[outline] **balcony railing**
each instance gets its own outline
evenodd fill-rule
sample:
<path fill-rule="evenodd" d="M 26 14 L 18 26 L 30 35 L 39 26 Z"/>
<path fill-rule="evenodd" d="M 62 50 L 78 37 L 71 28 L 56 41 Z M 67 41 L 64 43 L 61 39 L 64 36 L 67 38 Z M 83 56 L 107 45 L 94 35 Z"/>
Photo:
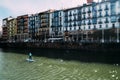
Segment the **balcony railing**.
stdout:
<path fill-rule="evenodd" d="M 102 11 L 101 7 L 98 11 Z"/>
<path fill-rule="evenodd" d="M 86 12 L 90 13 L 93 11 L 89 10 Z"/>
<path fill-rule="evenodd" d="M 69 14 L 69 16 L 72 16 L 72 14 Z"/>
<path fill-rule="evenodd" d="M 65 16 L 66 17 L 68 17 L 67 13 Z"/>
<path fill-rule="evenodd" d="M 104 17 L 101 15 L 97 16 L 100 17 Z"/>
<path fill-rule="evenodd" d="M 110 15 L 106 14 L 105 13 L 105 17 L 108 17 Z"/>
<path fill-rule="evenodd" d="M 84 17 L 81 19 L 85 20 L 87 18 Z"/>
<path fill-rule="evenodd" d="M 105 23 L 109 23 L 108 19 L 107 21 L 106 19 Z"/>
<path fill-rule="evenodd" d="M 82 14 L 86 14 L 85 10 L 84 12 L 83 10 Z"/>
<path fill-rule="evenodd" d="M 97 24 L 97 22 L 92 22 L 93 24 Z"/>
<path fill-rule="evenodd" d="M 83 21 L 82 25 L 86 25 L 85 21 L 84 23 Z"/>
<path fill-rule="evenodd" d="M 72 19 L 70 19 L 69 22 L 72 22 Z"/>
<path fill-rule="evenodd" d="M 80 18 L 78 18 L 78 21 L 82 19 Z"/>
<path fill-rule="evenodd" d="M 94 19 L 98 17 L 96 16 L 91 17 Z"/>
<path fill-rule="evenodd" d="M 77 21 L 76 17 L 74 20 L 73 18 L 73 21 Z"/>
<path fill-rule="evenodd" d="M 88 22 L 88 25 L 91 25 L 91 22 Z"/>
<path fill-rule="evenodd" d="M 75 24 L 73 24 L 73 26 L 78 26 Z"/>
<path fill-rule="evenodd" d="M 90 15 L 88 18 L 87 16 L 87 19 L 91 19 Z"/>
<path fill-rule="evenodd" d="M 109 10 L 109 8 L 107 7 L 103 10 Z"/>
<path fill-rule="evenodd" d="M 102 24 L 102 21 L 99 21 L 98 24 Z"/>

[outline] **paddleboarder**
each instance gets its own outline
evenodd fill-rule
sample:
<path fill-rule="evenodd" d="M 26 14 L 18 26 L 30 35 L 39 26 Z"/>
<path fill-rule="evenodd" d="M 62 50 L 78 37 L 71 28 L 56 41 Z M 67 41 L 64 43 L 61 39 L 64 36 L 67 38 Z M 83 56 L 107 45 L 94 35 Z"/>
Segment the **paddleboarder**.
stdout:
<path fill-rule="evenodd" d="M 29 60 L 32 60 L 32 53 L 30 51 L 29 56 Z"/>

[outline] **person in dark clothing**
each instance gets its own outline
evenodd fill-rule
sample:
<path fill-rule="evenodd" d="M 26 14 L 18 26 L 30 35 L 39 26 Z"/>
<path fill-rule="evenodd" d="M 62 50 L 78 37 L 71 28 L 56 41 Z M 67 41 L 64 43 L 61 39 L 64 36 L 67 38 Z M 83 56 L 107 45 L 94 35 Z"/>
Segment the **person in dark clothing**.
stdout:
<path fill-rule="evenodd" d="M 29 55 L 29 59 L 32 60 L 32 53 L 30 51 Z"/>

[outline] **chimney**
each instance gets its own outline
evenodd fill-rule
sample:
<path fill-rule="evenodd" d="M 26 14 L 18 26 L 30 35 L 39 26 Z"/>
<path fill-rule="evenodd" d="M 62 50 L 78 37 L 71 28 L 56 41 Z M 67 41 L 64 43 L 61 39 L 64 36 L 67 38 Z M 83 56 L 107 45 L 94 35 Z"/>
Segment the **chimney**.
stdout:
<path fill-rule="evenodd" d="M 87 3 L 92 3 L 94 1 L 92 0 L 87 0 Z"/>

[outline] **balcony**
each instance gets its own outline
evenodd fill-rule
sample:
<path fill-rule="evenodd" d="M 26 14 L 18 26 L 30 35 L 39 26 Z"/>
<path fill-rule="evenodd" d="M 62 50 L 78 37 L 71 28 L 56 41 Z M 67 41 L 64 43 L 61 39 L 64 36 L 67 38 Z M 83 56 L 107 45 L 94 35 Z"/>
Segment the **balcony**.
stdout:
<path fill-rule="evenodd" d="M 106 19 L 105 23 L 109 23 L 108 19 L 107 21 Z"/>
<path fill-rule="evenodd" d="M 81 12 L 78 12 L 78 15 L 81 15 Z"/>
<path fill-rule="evenodd" d="M 111 13 L 111 16 L 116 16 L 116 13 Z"/>
<path fill-rule="evenodd" d="M 78 23 L 78 26 L 81 26 L 81 23 Z"/>
<path fill-rule="evenodd" d="M 91 17 L 94 19 L 95 19 L 98 17 L 96 16 Z"/>
<path fill-rule="evenodd" d="M 88 25 L 91 25 L 91 22 L 88 22 Z"/>
<path fill-rule="evenodd" d="M 68 20 L 65 20 L 65 23 L 68 23 Z"/>
<path fill-rule="evenodd" d="M 76 17 L 74 20 L 73 18 L 73 21 L 77 21 Z"/>
<path fill-rule="evenodd" d="M 87 18 L 84 17 L 81 19 L 85 20 Z"/>
<path fill-rule="evenodd" d="M 72 27 L 71 23 L 69 26 L 70 27 Z"/>
<path fill-rule="evenodd" d="M 89 10 L 86 12 L 90 13 L 93 11 Z"/>
<path fill-rule="evenodd" d="M 54 25 L 50 26 L 53 28 L 56 26 Z"/>
<path fill-rule="evenodd" d="M 85 21 L 84 23 L 83 21 L 82 25 L 86 25 Z"/>
<path fill-rule="evenodd" d="M 77 26 L 74 22 L 73 26 Z"/>
<path fill-rule="evenodd" d="M 109 10 L 109 8 L 107 7 L 103 10 Z"/>
<path fill-rule="evenodd" d="M 78 18 L 78 21 L 81 21 L 81 18 Z"/>
<path fill-rule="evenodd" d="M 102 24 L 102 21 L 99 21 L 98 24 Z"/>
<path fill-rule="evenodd" d="M 109 15 L 107 14 L 105 14 L 105 17 L 109 17 Z"/>
<path fill-rule="evenodd" d="M 97 24 L 97 22 L 92 22 L 93 24 Z"/>
<path fill-rule="evenodd" d="M 83 10 L 82 14 L 86 14 L 85 10 L 84 12 Z"/>
<path fill-rule="evenodd" d="M 65 15 L 65 17 L 68 17 L 68 15 Z"/>
<path fill-rule="evenodd" d="M 73 16 L 74 16 L 78 15 L 74 13 Z"/>
<path fill-rule="evenodd" d="M 97 16 L 100 17 L 104 17 L 101 15 Z"/>
<path fill-rule="evenodd" d="M 90 15 L 88 18 L 87 16 L 87 19 L 91 19 Z"/>
<path fill-rule="evenodd" d="M 69 22 L 72 22 L 72 19 L 70 19 Z"/>
<path fill-rule="evenodd" d="M 98 11 L 102 11 L 101 7 Z"/>
<path fill-rule="evenodd" d="M 72 16 L 72 14 L 69 14 L 69 16 Z"/>

